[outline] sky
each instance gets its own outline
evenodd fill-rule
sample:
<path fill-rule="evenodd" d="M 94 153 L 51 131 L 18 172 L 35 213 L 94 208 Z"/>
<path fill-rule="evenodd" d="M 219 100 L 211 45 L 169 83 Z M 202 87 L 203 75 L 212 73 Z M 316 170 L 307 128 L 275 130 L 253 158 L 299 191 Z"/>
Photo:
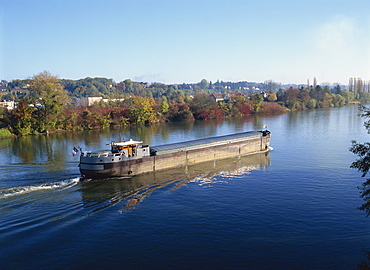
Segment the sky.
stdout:
<path fill-rule="evenodd" d="M 209 81 L 239 81 L 262 82 L 270 80 L 280 83 L 306 84 L 315 77 L 318 83 L 336 83 L 347 84 L 350 76 L 370 81 L 370 0 L 364 0 L 89 0 L 0 0 L 0 80 L 27 79 L 45 70 L 62 79 L 79 79 L 89 77 L 100 77 L 111 78 L 117 82 L 127 79 L 145 82 L 159 82 L 169 84 L 195 83 L 205 79 Z"/>

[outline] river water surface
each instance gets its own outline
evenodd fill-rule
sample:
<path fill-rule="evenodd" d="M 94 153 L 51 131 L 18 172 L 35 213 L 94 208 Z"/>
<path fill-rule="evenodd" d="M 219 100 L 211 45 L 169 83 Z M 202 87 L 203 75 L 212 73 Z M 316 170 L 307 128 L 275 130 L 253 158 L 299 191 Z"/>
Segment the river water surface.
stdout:
<path fill-rule="evenodd" d="M 370 218 L 357 208 L 364 203 L 357 188 L 363 181 L 359 172 L 348 167 L 356 157 L 348 150 L 353 139 L 363 142 L 370 140 L 355 105 L 327 110 L 315 110 L 264 117 L 255 117 L 187 123 L 172 123 L 149 127 L 36 136 L 0 140 L 0 263 L 2 269 L 355 269 L 370 249 Z M 106 149 L 109 142 L 123 137 L 142 140 L 150 146 L 245 131 L 261 129 L 265 124 L 272 133 L 271 145 L 274 149 L 272 153 L 225 160 L 124 179 L 115 179 L 79 181 L 78 156 L 71 156 L 72 147 L 78 146 L 85 150 Z"/>

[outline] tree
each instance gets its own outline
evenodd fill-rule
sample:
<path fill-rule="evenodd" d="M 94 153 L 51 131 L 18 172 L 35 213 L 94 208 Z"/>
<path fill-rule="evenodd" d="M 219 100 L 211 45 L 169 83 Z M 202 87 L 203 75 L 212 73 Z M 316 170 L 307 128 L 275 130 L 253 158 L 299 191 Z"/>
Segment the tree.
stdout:
<path fill-rule="evenodd" d="M 210 95 L 205 92 L 199 92 L 194 98 L 190 104 L 190 108 L 192 113 L 193 113 L 194 118 L 198 120 L 209 119 L 211 118 L 212 110 L 214 110 L 219 107 L 218 106 L 214 100 L 210 97 Z"/>
<path fill-rule="evenodd" d="M 353 140 L 351 145 L 350 151 L 355 154 L 359 157 L 357 160 L 352 163 L 350 167 L 356 169 L 362 173 L 362 177 L 366 177 L 369 172 L 370 168 L 370 143 L 366 142 L 362 144 L 357 142 L 358 141 Z M 364 198 L 365 202 L 359 209 L 367 211 L 367 215 L 370 215 L 370 177 L 361 185 L 363 186 L 358 188 L 361 190 L 361 197 Z M 369 119 L 370 117 L 370 108 L 360 105 L 359 108 L 360 112 L 359 115 L 365 118 Z M 370 120 L 363 122 L 366 129 L 370 134 Z"/>
<path fill-rule="evenodd" d="M 171 121 L 181 121 L 181 122 L 193 120 L 194 118 L 192 113 L 190 110 L 189 106 L 186 104 L 174 104 L 170 106 L 168 113 L 168 119 Z"/>
<path fill-rule="evenodd" d="M 255 112 L 258 112 L 264 100 L 265 99 L 261 96 L 263 95 L 257 94 L 253 94 L 252 96 L 252 100 L 254 104 L 254 108 Z"/>
<path fill-rule="evenodd" d="M 344 106 L 345 104 L 345 98 L 342 96 L 338 94 L 332 94 L 332 102 L 334 106 Z"/>
<path fill-rule="evenodd" d="M 274 102 L 277 100 L 277 95 L 274 93 L 270 94 L 269 94 L 267 98 L 269 100 L 267 101 Z"/>
<path fill-rule="evenodd" d="M 144 124 L 146 124 L 158 122 L 158 120 L 154 111 L 153 108 L 156 104 L 154 99 L 150 98 L 140 97 L 132 97 L 133 101 L 135 105 L 135 106 L 130 108 L 130 118 L 131 122 L 139 125 Z"/>
<path fill-rule="evenodd" d="M 33 108 L 32 108 L 26 103 L 24 99 L 22 99 L 19 103 L 16 109 L 12 110 L 10 114 L 10 118 L 11 122 L 10 125 L 13 133 L 17 135 L 27 135 L 32 133 L 32 126 L 34 122 L 34 120 L 32 116 Z"/>
<path fill-rule="evenodd" d="M 310 99 L 307 105 L 308 109 L 312 109 L 316 108 L 317 104 L 316 100 L 314 99 Z"/>
<path fill-rule="evenodd" d="M 202 90 L 207 89 L 209 88 L 209 84 L 207 80 L 206 79 L 202 79 L 200 83 L 199 84 L 200 89 L 204 89 Z"/>
<path fill-rule="evenodd" d="M 272 80 L 268 80 L 264 82 L 264 88 L 265 92 L 270 93 L 272 93 L 276 91 L 278 87 L 278 83 L 277 83 Z"/>
<path fill-rule="evenodd" d="M 39 99 L 41 106 L 37 106 L 40 113 L 39 116 L 41 117 L 40 121 L 43 125 L 41 132 L 46 131 L 57 128 L 58 121 L 60 121 L 60 117 L 63 107 L 69 99 L 66 91 L 59 82 L 58 77 L 51 75 L 48 71 L 44 71 L 39 74 L 34 76 L 30 81 L 30 85 L 29 89 L 37 95 Z"/>
<path fill-rule="evenodd" d="M 161 112 L 164 113 L 168 112 L 169 107 L 168 103 L 164 100 L 163 99 L 161 106 Z"/>
<path fill-rule="evenodd" d="M 345 99 L 346 104 L 348 104 L 354 101 L 355 97 L 355 94 L 352 92 L 345 90 L 342 93 L 342 95 Z"/>

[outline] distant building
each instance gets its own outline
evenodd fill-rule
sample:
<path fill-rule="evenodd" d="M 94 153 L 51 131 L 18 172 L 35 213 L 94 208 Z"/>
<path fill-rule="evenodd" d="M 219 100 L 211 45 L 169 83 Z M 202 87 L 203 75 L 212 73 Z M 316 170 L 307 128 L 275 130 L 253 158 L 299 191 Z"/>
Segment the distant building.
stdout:
<path fill-rule="evenodd" d="M 211 96 L 214 100 L 215 102 L 219 102 L 224 101 L 224 99 L 222 95 L 220 94 L 212 94 Z"/>
<path fill-rule="evenodd" d="M 86 107 L 91 106 L 94 104 L 98 103 L 102 101 L 107 103 L 109 101 L 117 102 L 118 101 L 123 101 L 126 99 L 104 99 L 101 97 L 86 97 L 84 98 L 80 98 L 71 103 L 73 103 L 77 106 L 81 106 Z"/>
<path fill-rule="evenodd" d="M 100 102 L 103 98 L 101 97 L 86 97 L 84 98 L 79 98 L 73 103 L 78 106 L 82 106 L 86 107 L 91 106 L 96 103 Z"/>
<path fill-rule="evenodd" d="M 3 108 L 7 108 L 5 109 L 11 110 L 15 108 L 15 103 L 16 105 L 15 101 L 11 100 L 1 100 L 0 103 L 0 109 L 1 107 Z"/>
<path fill-rule="evenodd" d="M 111 101 L 112 102 L 121 102 L 125 100 L 124 98 L 120 99 L 102 99 L 102 101 L 107 103 L 107 102 Z"/>

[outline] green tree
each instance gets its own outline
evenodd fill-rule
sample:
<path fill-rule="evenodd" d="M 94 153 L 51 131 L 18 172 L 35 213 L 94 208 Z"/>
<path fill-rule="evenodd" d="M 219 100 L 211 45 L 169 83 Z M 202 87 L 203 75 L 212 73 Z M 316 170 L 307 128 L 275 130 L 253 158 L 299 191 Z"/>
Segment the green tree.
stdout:
<path fill-rule="evenodd" d="M 348 104 L 354 101 L 355 97 L 355 94 L 352 92 L 345 90 L 343 92 L 342 90 L 342 95 L 345 99 L 347 105 Z"/>
<path fill-rule="evenodd" d="M 257 94 L 253 94 L 252 96 L 252 100 L 254 104 L 254 108 L 255 112 L 258 112 L 264 100 L 265 99 L 261 96 L 263 95 Z"/>
<path fill-rule="evenodd" d="M 60 81 L 57 77 L 52 75 L 48 71 L 44 71 L 39 74 L 34 76 L 30 81 L 30 85 L 29 89 L 33 92 L 37 94 L 41 106 L 38 106 L 39 116 L 41 117 L 40 121 L 44 126 L 41 131 L 47 131 L 50 129 L 55 129 L 58 127 L 58 123 L 61 119 L 61 114 L 63 110 L 64 106 L 69 100 L 67 93 L 59 82 Z"/>
<path fill-rule="evenodd" d="M 342 96 L 338 94 L 332 94 L 332 101 L 333 105 L 337 107 L 338 106 L 344 106 L 345 104 L 345 98 Z"/>
<path fill-rule="evenodd" d="M 130 79 L 126 79 L 124 82 L 125 86 L 126 86 L 125 90 L 129 92 L 133 92 L 134 88 L 134 84 L 132 80 Z"/>
<path fill-rule="evenodd" d="M 209 88 L 209 84 L 207 80 L 206 79 L 202 79 L 200 83 L 199 84 L 200 89 L 203 89 L 204 90 Z"/>
<path fill-rule="evenodd" d="M 316 108 L 317 104 L 316 100 L 314 99 L 310 99 L 307 105 L 307 106 L 309 109 L 313 109 Z"/>
<path fill-rule="evenodd" d="M 363 91 L 359 92 L 359 98 L 361 103 L 366 103 L 370 101 L 370 93 L 368 92 Z"/>
<path fill-rule="evenodd" d="M 168 112 L 169 108 L 169 104 L 164 100 L 163 99 L 161 106 L 161 112 L 164 113 Z"/>

